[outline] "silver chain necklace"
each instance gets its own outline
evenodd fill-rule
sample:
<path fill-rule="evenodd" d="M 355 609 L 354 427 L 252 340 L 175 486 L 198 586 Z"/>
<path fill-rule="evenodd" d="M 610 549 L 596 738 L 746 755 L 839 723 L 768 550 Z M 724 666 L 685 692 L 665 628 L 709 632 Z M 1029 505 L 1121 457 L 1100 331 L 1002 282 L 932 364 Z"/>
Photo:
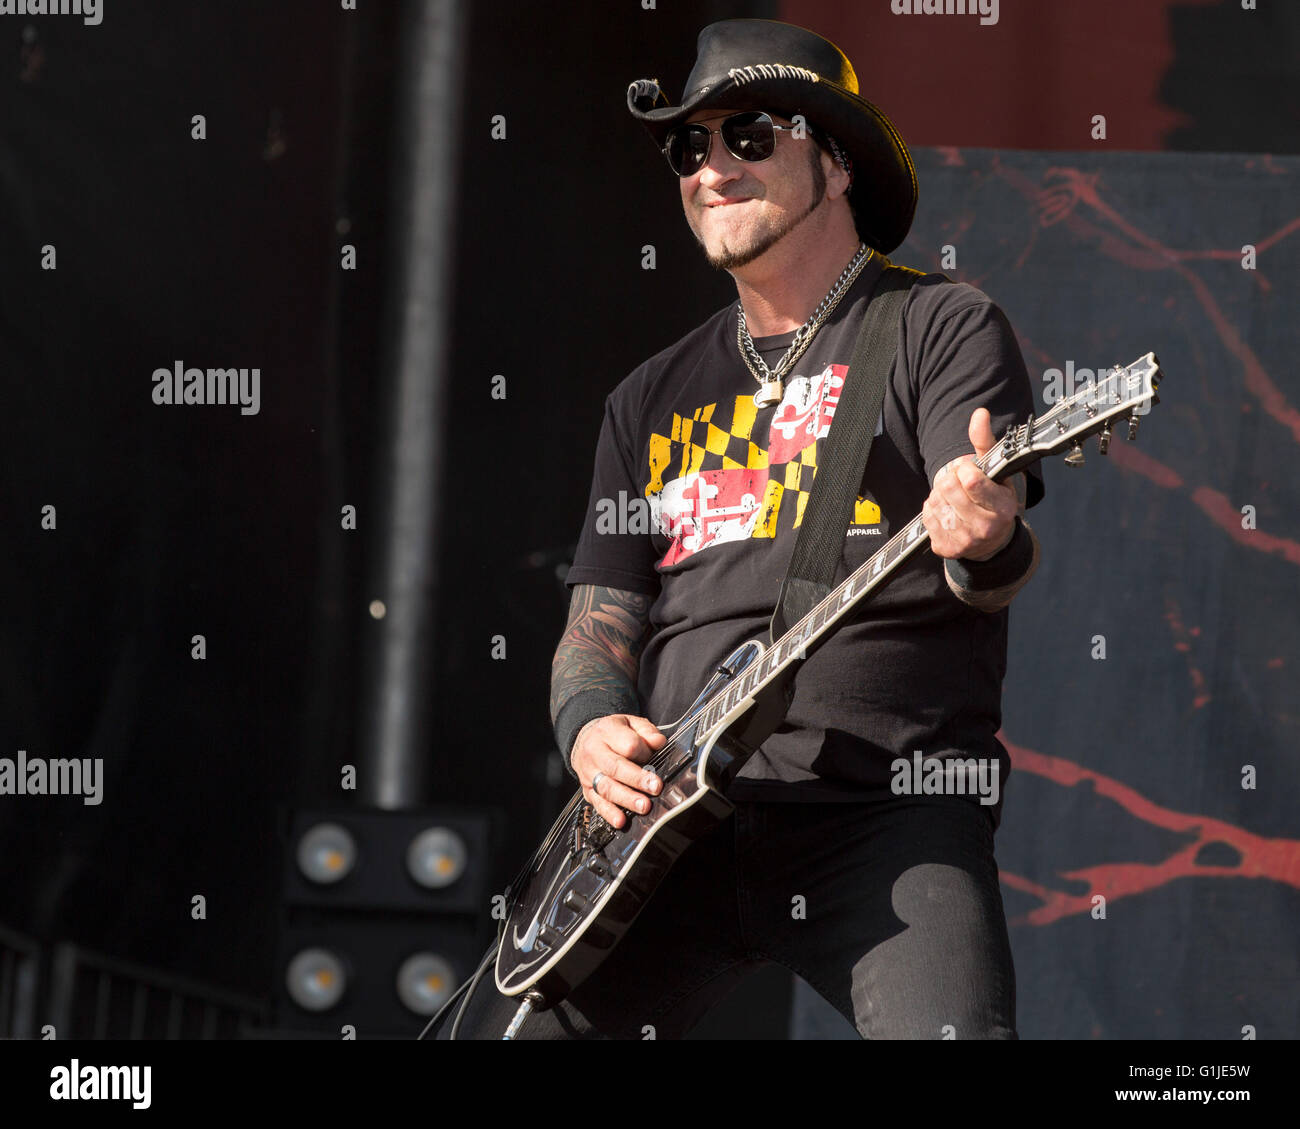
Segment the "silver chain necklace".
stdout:
<path fill-rule="evenodd" d="M 860 244 L 857 251 L 836 282 L 806 322 L 798 328 L 787 350 L 777 363 L 775 370 L 770 370 L 758 353 L 747 328 L 743 304 L 738 302 L 738 328 L 737 343 L 740 354 L 761 388 L 752 397 L 759 409 L 780 403 L 784 393 L 783 383 L 785 375 L 806 350 L 817 332 L 835 309 L 843 295 L 849 289 L 873 254 L 865 244 Z"/>

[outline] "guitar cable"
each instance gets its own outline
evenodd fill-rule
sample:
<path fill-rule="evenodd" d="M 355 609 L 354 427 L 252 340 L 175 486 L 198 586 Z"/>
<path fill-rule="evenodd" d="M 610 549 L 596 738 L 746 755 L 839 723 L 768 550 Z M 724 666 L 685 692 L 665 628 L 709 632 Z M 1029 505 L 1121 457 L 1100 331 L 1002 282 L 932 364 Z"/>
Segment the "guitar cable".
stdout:
<path fill-rule="evenodd" d="M 497 952 L 499 941 L 494 941 L 485 954 L 473 977 L 465 982 L 450 996 L 417 1037 L 417 1041 L 423 1040 L 431 1028 L 435 1026 L 463 992 L 464 996 L 449 1034 L 449 1041 L 456 1039 L 466 1008 L 475 988 L 494 959 Z"/>

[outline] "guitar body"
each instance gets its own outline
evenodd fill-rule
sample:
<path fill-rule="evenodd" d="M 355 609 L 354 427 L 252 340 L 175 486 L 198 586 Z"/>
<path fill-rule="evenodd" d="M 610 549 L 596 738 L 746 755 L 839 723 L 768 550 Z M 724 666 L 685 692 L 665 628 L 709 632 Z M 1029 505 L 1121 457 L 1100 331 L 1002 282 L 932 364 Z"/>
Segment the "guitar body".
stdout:
<path fill-rule="evenodd" d="M 732 806 L 721 792 L 784 715 L 789 680 L 768 693 L 740 701 L 725 721 L 705 734 L 699 718 L 705 704 L 752 668 L 766 652 L 763 642 L 752 639 L 728 657 L 689 710 L 673 725 L 661 728 L 670 741 L 656 758 L 664 787 L 645 814 L 632 812 L 620 831 L 600 820 L 578 792 L 553 826 L 536 857 L 526 884 L 516 895 L 501 940 L 496 965 L 496 987 L 507 996 L 535 990 L 549 1003 L 559 1000 L 590 974 L 623 936 L 683 851 L 731 814 Z"/>

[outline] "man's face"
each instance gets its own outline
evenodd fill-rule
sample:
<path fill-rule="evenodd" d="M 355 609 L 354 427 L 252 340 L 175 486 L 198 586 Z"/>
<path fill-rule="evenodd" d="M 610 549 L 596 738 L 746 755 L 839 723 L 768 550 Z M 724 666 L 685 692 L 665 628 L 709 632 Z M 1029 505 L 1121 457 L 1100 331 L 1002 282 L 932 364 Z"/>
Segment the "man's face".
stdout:
<path fill-rule="evenodd" d="M 686 219 L 712 267 L 728 270 L 744 266 L 761 255 L 802 222 L 825 198 L 826 182 L 819 148 L 810 135 L 796 140 L 789 131 L 777 131 L 774 155 L 764 162 L 744 162 L 731 155 L 717 133 L 712 138 L 708 161 L 698 172 L 679 181 Z M 702 122 L 715 131 L 732 111 L 714 110 L 697 111 L 687 121 Z M 791 126 L 790 120 L 771 114 L 776 125 Z"/>

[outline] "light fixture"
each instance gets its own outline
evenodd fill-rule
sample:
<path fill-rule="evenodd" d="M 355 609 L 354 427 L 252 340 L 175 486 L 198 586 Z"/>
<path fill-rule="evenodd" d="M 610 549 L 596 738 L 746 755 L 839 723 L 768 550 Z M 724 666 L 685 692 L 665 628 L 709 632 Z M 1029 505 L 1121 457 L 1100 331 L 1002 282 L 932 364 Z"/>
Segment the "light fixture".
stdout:
<path fill-rule="evenodd" d="M 429 1016 L 434 1014 L 441 1008 L 456 986 L 455 974 L 451 965 L 440 956 L 427 952 L 418 952 L 407 958 L 400 967 L 396 979 L 397 994 L 405 1006 L 417 1015 Z"/>
<path fill-rule="evenodd" d="M 354 868 L 357 856 L 356 841 L 351 832 L 338 823 L 327 822 L 314 825 L 305 832 L 299 841 L 297 852 L 297 861 L 299 869 L 308 880 L 322 885 L 335 883 L 347 876 Z"/>
<path fill-rule="evenodd" d="M 339 1002 L 347 989 L 347 975 L 342 962 L 336 955 L 322 948 L 310 948 L 300 952 L 290 961 L 286 976 L 287 990 L 293 1002 L 306 1011 L 315 1012 L 327 1011 Z"/>
<path fill-rule="evenodd" d="M 428 889 L 438 889 L 451 885 L 464 873 L 468 856 L 465 840 L 456 832 L 444 827 L 434 827 L 421 832 L 412 839 L 406 853 L 407 871 L 416 883 Z"/>

